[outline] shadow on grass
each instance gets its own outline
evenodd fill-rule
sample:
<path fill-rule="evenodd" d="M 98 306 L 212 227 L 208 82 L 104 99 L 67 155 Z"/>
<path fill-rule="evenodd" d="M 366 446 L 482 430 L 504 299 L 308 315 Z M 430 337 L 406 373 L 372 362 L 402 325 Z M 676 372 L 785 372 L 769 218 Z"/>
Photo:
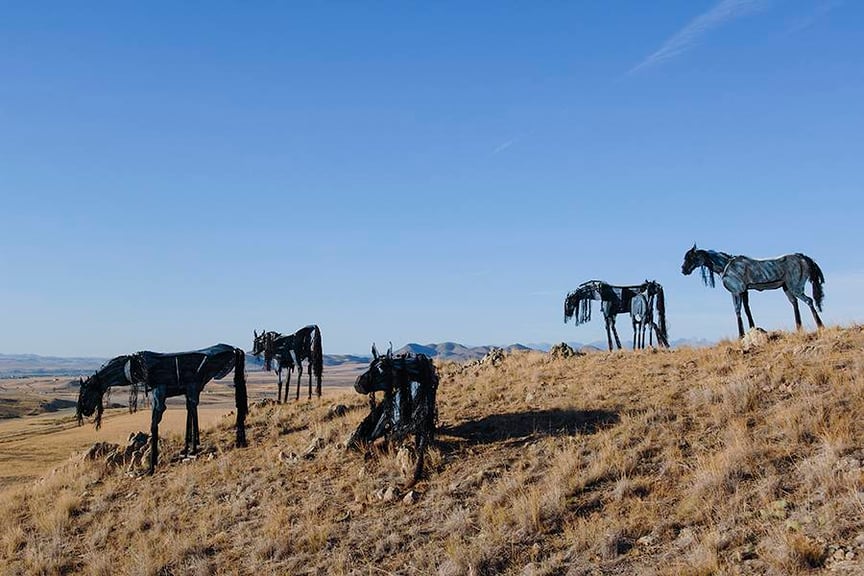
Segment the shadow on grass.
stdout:
<path fill-rule="evenodd" d="M 457 437 L 472 444 L 480 444 L 513 440 L 525 440 L 542 436 L 552 436 L 582 434 L 592 434 L 602 429 L 610 427 L 620 422 L 618 412 L 605 410 L 573 410 L 552 409 L 548 410 L 526 411 L 491 415 L 475 421 L 467 421 L 451 426 L 440 426 L 437 434 Z"/>

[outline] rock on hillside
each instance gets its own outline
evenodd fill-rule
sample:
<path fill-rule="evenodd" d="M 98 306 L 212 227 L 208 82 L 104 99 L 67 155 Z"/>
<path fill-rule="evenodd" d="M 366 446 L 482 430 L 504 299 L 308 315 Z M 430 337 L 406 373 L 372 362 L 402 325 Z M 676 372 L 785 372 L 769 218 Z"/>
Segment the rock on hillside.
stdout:
<path fill-rule="evenodd" d="M 395 351 L 396 354 L 409 352 L 416 354 L 424 354 L 429 357 L 444 360 L 460 362 L 483 359 L 495 346 L 477 346 L 469 347 L 458 343 L 450 342 L 443 343 L 422 345 L 414 343 L 410 343 Z M 533 349 L 520 344 L 514 344 L 503 348 L 505 352 L 509 353 L 515 351 L 528 351 Z"/>

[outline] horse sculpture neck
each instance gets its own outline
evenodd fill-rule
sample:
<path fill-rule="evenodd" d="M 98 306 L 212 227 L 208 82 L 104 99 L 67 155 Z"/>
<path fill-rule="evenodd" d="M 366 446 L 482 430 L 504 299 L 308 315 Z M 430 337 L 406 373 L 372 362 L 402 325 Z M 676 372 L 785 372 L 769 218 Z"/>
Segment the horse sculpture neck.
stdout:
<path fill-rule="evenodd" d="M 707 267 L 713 272 L 717 274 L 722 274 L 723 271 L 728 263 L 732 260 L 733 256 L 729 254 L 712 250 L 698 250 L 697 253 L 699 253 L 704 264 Z"/>

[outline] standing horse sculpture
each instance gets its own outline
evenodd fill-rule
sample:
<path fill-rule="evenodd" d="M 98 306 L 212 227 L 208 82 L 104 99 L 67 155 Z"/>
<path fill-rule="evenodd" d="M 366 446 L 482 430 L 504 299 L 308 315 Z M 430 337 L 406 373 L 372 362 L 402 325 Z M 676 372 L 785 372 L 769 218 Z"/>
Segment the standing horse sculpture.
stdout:
<path fill-rule="evenodd" d="M 382 437 L 398 443 L 413 433 L 415 441 L 416 464 L 409 486 L 415 484 L 423 474 L 425 450 L 434 439 L 437 417 L 436 396 L 438 384 L 437 372 L 431 360 L 424 355 L 403 354 L 394 356 L 391 349 L 384 355 L 379 355 L 373 344 L 372 351 L 373 357 L 368 370 L 358 377 L 355 384 L 355 391 L 370 396 L 370 413 L 360 424 L 347 443 L 349 449 L 362 443 L 369 444 Z M 376 404 L 375 395 L 378 391 L 384 392 L 384 399 L 380 404 Z"/>
<path fill-rule="evenodd" d="M 613 334 L 618 349 L 622 348 L 615 324 L 615 315 L 629 312 L 633 318 L 633 348 L 637 347 L 638 336 L 637 331 L 643 330 L 642 342 L 644 346 L 644 331 L 645 327 L 656 333 L 658 343 L 668 348 L 668 338 L 665 313 L 665 295 L 662 287 L 659 283 L 647 280 L 640 285 L 624 286 L 614 286 L 602 281 L 594 280 L 582 284 L 566 296 L 564 306 L 564 317 L 565 323 L 572 318 L 577 326 L 591 320 L 591 301 L 600 300 L 605 322 L 609 350 L 613 350 L 612 341 Z M 653 313 L 655 303 L 660 324 L 654 322 Z"/>
<path fill-rule="evenodd" d="M 793 307 L 796 325 L 796 329 L 802 329 L 798 299 L 808 304 L 818 328 L 824 326 L 817 312 L 822 310 L 824 274 L 814 260 L 801 253 L 788 254 L 772 259 L 754 259 L 740 255 L 736 256 L 721 252 L 697 249 L 695 244 L 685 255 L 681 270 L 684 275 L 690 275 L 696 267 L 700 267 L 703 283 L 707 286 L 715 287 L 715 274 L 719 275 L 724 286 L 732 295 L 740 338 L 744 333 L 741 311 L 742 303 L 751 329 L 755 327 L 749 305 L 748 289 L 760 291 L 782 288 Z M 812 286 L 812 298 L 805 294 L 804 289 L 808 279 Z"/>
<path fill-rule="evenodd" d="M 307 360 L 307 370 L 309 377 L 309 398 L 312 398 L 312 377 L 314 372 L 317 381 L 316 394 L 320 399 L 323 368 L 323 357 L 321 333 L 317 325 L 308 325 L 291 334 L 284 335 L 274 331 L 266 332 L 262 330 L 261 335 L 254 331 L 253 347 L 252 354 L 257 357 L 264 353 L 265 370 L 270 371 L 274 359 L 277 363 L 276 371 L 278 379 L 277 404 L 282 402 L 282 371 L 283 367 L 287 368 L 288 374 L 285 385 L 285 402 L 288 401 L 291 374 L 296 365 L 298 369 L 298 375 L 296 399 L 299 400 L 303 367 L 302 362 Z"/>
<path fill-rule="evenodd" d="M 187 414 L 185 444 L 182 454 L 196 454 L 199 446 L 199 425 L 197 409 L 201 391 L 211 379 L 221 379 L 234 369 L 235 402 L 237 411 L 236 424 L 236 446 L 246 446 L 245 421 L 248 410 L 248 404 L 245 373 L 245 353 L 241 349 L 225 344 L 218 344 L 201 350 L 179 353 L 158 353 L 146 351 L 116 357 L 108 361 L 95 373 L 86 380 L 81 380 L 77 408 L 79 426 L 85 417 L 95 414 L 94 420 L 97 430 L 101 425 L 103 406 L 103 397 L 110 388 L 118 386 L 132 386 L 132 395 L 137 396 L 138 387 L 143 384 L 145 393 L 150 394 L 152 404 L 149 474 L 153 473 L 158 460 L 158 426 L 166 409 L 166 398 L 185 395 Z"/>

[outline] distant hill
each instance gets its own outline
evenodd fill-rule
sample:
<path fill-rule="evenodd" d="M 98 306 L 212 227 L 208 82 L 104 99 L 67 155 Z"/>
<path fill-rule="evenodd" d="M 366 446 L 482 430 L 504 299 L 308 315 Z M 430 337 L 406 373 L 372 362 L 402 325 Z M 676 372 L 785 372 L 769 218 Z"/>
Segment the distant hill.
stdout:
<path fill-rule="evenodd" d="M 42 356 L 31 354 L 20 354 L 16 355 L 0 354 L 0 378 L 13 378 L 29 376 L 75 376 L 90 373 L 98 369 L 104 362 L 106 358 L 78 357 L 64 357 Z"/>
<path fill-rule="evenodd" d="M 415 343 L 410 343 L 395 351 L 396 354 L 406 353 L 410 352 L 416 354 L 422 353 L 431 358 L 437 358 L 442 360 L 459 361 L 468 361 L 483 358 L 494 346 L 477 346 L 469 347 L 458 343 L 450 342 L 445 342 L 436 344 L 432 343 L 423 345 Z M 519 344 L 513 344 L 502 348 L 508 352 L 535 349 Z"/>
<path fill-rule="evenodd" d="M 66 357 L 44 356 L 32 354 L 0 354 L 0 378 L 12 378 L 46 376 L 76 376 L 89 374 L 97 370 L 108 358 L 95 357 Z M 470 346 L 449 342 L 423 344 L 409 343 L 394 352 L 405 353 L 423 354 L 432 358 L 461 362 L 479 359 L 486 355 L 493 347 L 488 345 L 478 346 Z M 368 363 L 371 357 L 367 355 L 339 354 L 324 354 L 324 366 L 336 366 L 355 363 Z M 711 346 L 716 343 L 703 339 L 678 339 L 671 342 L 673 348 L 691 347 L 696 348 Z M 542 342 L 524 345 L 516 343 L 503 348 L 506 352 L 521 350 L 537 350 L 547 352 L 553 344 Z M 567 342 L 573 349 L 588 351 L 607 349 L 606 341 L 597 341 L 585 343 L 573 341 Z M 263 369 L 263 359 L 255 357 L 247 353 L 247 369 L 254 371 Z M 629 349 L 631 345 L 631 340 L 622 340 L 622 345 Z"/>

